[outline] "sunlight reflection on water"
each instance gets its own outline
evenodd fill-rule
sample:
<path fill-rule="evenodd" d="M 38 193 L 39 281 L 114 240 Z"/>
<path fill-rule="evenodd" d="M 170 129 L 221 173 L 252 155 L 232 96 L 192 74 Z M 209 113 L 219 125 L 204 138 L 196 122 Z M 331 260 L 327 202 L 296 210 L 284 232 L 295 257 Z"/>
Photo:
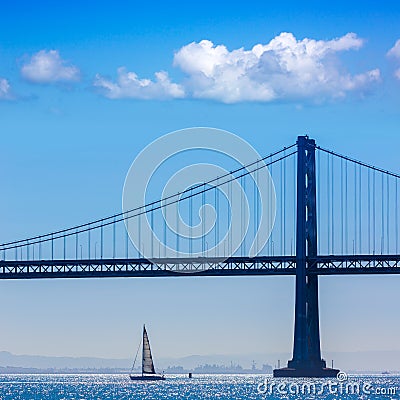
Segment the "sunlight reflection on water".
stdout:
<path fill-rule="evenodd" d="M 333 386 L 337 393 L 329 393 L 328 387 L 324 387 L 324 392 L 320 394 L 307 392 L 308 388 L 315 384 L 316 390 L 320 390 L 323 384 L 327 385 L 328 380 L 316 379 L 294 379 L 290 380 L 278 379 L 273 379 L 269 376 L 259 375 L 194 375 L 193 379 L 188 379 L 186 375 L 168 375 L 166 381 L 150 382 L 131 382 L 128 376 L 122 375 L 0 375 L 0 400 L 31 400 L 35 399 L 72 400 L 147 399 L 216 399 L 220 400 L 251 399 L 382 399 L 399 398 L 400 390 L 400 376 L 350 376 L 340 392 L 340 386 Z M 360 388 L 360 393 L 346 393 L 346 383 L 354 387 Z M 368 394 L 362 387 L 366 384 L 370 385 Z M 292 392 L 298 394 L 288 394 L 290 384 Z M 302 394 L 302 387 L 306 392 Z"/>

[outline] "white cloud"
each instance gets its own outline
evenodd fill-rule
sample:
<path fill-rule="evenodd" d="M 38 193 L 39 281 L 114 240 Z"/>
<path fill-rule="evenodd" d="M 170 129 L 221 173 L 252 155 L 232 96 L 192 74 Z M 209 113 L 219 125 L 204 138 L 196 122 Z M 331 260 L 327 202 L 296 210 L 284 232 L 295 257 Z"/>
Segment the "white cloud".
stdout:
<path fill-rule="evenodd" d="M 256 44 L 250 51 L 242 48 L 229 51 L 225 45 L 216 45 L 208 40 L 193 42 L 180 48 L 174 55 L 174 65 L 184 73 L 185 77 L 181 83 L 172 83 L 166 72 L 157 72 L 155 81 L 147 79 L 139 79 L 134 72 L 127 72 L 125 68 L 119 68 L 116 83 L 97 74 L 94 85 L 101 89 L 104 95 L 112 99 L 132 97 L 144 99 L 163 98 L 189 98 L 210 99 L 227 103 L 250 101 L 267 102 L 276 101 L 305 100 L 318 101 L 345 97 L 349 93 L 362 93 L 370 88 L 372 84 L 380 81 L 380 70 L 376 69 L 353 75 L 345 71 L 338 59 L 339 52 L 361 49 L 364 41 L 352 33 L 330 40 L 296 39 L 292 33 L 281 33 L 266 44 Z"/>
<path fill-rule="evenodd" d="M 72 65 L 70 65 L 60 57 L 59 52 L 56 50 L 45 51 L 47 50 L 42 50 L 32 56 L 28 63 L 22 66 L 21 71 L 22 76 L 29 81 L 36 83 L 45 83 L 68 82 L 74 82 L 80 80 L 80 72 L 78 68 Z"/>
<path fill-rule="evenodd" d="M 198 43 L 194 42 L 181 48 L 175 55 L 174 64 L 187 74 L 188 78 L 185 84 L 190 90 L 193 97 L 214 99 L 228 103 L 244 101 L 269 101 L 276 100 L 336 98 L 344 97 L 348 92 L 361 91 L 368 88 L 370 84 L 380 79 L 380 73 L 377 69 L 352 76 L 351 74 L 342 71 L 335 56 L 337 52 L 360 49 L 364 42 L 353 33 L 328 41 L 307 39 L 297 40 L 292 33 L 282 33 L 267 44 L 257 44 L 250 50 L 238 49 L 230 51 L 223 45 L 214 45 L 211 41 L 205 40 Z"/>
<path fill-rule="evenodd" d="M 400 39 L 398 40 L 397 40 L 394 46 L 388 51 L 387 55 L 390 57 L 396 58 L 396 59 L 400 60 Z M 400 69 L 397 69 L 395 72 L 395 77 L 400 80 Z"/>
<path fill-rule="evenodd" d="M 11 87 L 7 79 L 1 78 L 0 79 L 0 100 L 9 100 L 13 99 L 14 95 L 13 97 L 11 90 Z"/>
<path fill-rule="evenodd" d="M 398 40 L 397 40 L 394 46 L 388 51 L 387 55 L 393 57 L 400 59 L 400 39 Z"/>
<path fill-rule="evenodd" d="M 185 93 L 182 86 L 171 82 L 167 73 L 163 71 L 155 73 L 155 81 L 148 79 L 139 79 L 134 72 L 129 72 L 124 68 L 119 68 L 117 82 L 115 83 L 105 78 L 100 75 L 96 75 L 94 86 L 99 88 L 105 96 L 111 99 L 129 98 L 146 99 L 157 99 L 180 98 L 184 97 Z"/>

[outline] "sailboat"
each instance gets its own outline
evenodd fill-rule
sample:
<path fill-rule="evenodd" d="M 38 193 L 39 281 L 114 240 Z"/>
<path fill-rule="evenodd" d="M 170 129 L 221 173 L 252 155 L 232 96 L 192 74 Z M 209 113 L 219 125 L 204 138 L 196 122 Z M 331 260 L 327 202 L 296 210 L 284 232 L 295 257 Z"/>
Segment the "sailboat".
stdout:
<path fill-rule="evenodd" d="M 148 335 L 144 324 L 143 327 L 143 335 L 141 343 L 143 343 L 142 352 L 142 375 L 134 375 L 132 374 L 140 347 L 140 343 L 133 363 L 130 375 L 130 379 L 134 381 L 140 381 L 144 380 L 148 381 L 161 380 L 165 380 L 164 375 L 156 374 L 151 352 L 150 344 Z"/>

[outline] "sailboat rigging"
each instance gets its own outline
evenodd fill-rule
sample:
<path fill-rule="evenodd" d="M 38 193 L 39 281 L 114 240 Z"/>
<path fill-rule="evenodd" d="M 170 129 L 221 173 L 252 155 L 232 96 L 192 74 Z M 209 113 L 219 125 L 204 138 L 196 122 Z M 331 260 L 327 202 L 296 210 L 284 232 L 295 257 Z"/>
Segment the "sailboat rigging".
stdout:
<path fill-rule="evenodd" d="M 135 381 L 140 380 L 165 380 L 165 376 L 156 373 L 152 356 L 148 335 L 144 324 L 143 327 L 143 334 L 141 342 L 139 345 L 130 374 L 130 379 Z M 138 354 L 141 344 L 143 344 L 142 349 L 142 375 L 133 375 L 133 371 Z"/>

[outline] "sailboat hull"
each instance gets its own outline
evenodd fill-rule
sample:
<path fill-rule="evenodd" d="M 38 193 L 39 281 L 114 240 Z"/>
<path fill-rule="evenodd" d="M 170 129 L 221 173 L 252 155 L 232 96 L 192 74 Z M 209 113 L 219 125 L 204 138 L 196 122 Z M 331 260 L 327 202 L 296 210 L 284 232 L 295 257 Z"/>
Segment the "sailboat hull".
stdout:
<path fill-rule="evenodd" d="M 154 381 L 165 380 L 165 377 L 162 375 L 130 375 L 130 379 L 133 381 Z"/>

